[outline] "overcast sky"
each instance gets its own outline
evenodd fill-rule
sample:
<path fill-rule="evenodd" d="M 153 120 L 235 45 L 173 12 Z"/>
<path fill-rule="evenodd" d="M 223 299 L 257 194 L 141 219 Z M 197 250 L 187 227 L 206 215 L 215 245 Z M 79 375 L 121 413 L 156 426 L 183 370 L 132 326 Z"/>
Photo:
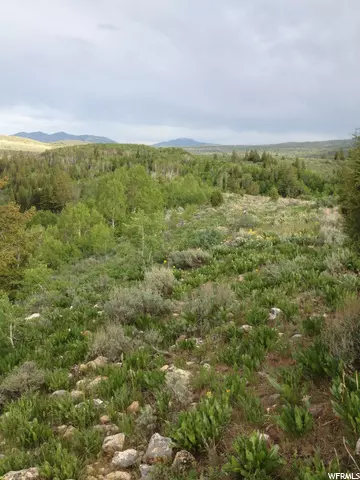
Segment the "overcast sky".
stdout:
<path fill-rule="evenodd" d="M 88 133 L 108 136 L 119 142 L 139 142 L 150 143 L 184 136 L 207 142 L 237 144 L 266 143 L 295 140 L 311 140 L 349 137 L 360 124 L 360 0 L 10 0 L 1 5 L 0 26 L 0 133 L 11 134 L 22 130 L 29 131 L 42 130 L 49 133 L 61 130 L 77 134 Z"/>

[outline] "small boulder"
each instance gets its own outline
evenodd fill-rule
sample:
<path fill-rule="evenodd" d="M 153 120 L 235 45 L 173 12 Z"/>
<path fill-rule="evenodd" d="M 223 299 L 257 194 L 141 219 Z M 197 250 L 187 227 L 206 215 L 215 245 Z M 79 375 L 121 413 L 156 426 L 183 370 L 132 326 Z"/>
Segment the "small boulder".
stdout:
<path fill-rule="evenodd" d="M 180 450 L 176 455 L 172 465 L 172 469 L 177 473 L 181 474 L 185 473 L 189 470 L 194 469 L 196 466 L 196 461 L 193 455 L 189 452 L 185 450 Z"/>
<path fill-rule="evenodd" d="M 112 472 L 105 476 L 105 480 L 131 480 L 132 478 L 131 474 L 127 472 L 117 471 L 113 472 Z"/>
<path fill-rule="evenodd" d="M 360 455 L 360 437 L 357 441 L 356 445 L 355 452 L 356 455 Z"/>
<path fill-rule="evenodd" d="M 163 437 L 159 434 L 155 433 L 151 438 L 146 452 L 144 456 L 144 462 L 149 464 L 164 463 L 168 463 L 172 461 L 172 446 L 173 444 L 171 439 L 167 437 Z"/>
<path fill-rule="evenodd" d="M 122 433 L 117 433 L 119 434 L 112 435 L 105 438 L 102 447 L 103 452 L 108 454 L 112 454 L 116 452 L 122 451 L 124 446 L 125 440 L 125 435 Z"/>
<path fill-rule="evenodd" d="M 84 391 L 88 382 L 86 379 L 82 379 L 76 382 L 76 386 L 77 390 L 83 391 L 83 389 Z"/>
<path fill-rule="evenodd" d="M 40 479 L 40 474 L 38 468 L 34 467 L 36 468 L 31 468 L 18 471 L 11 471 L 7 473 L 3 476 L 3 480 L 36 480 Z"/>
<path fill-rule="evenodd" d="M 91 391 L 91 390 L 95 390 L 101 383 L 108 380 L 108 377 L 104 376 L 98 376 L 87 385 L 87 389 Z"/>
<path fill-rule="evenodd" d="M 165 372 L 170 369 L 169 365 L 165 365 L 161 367 L 160 370 L 160 371 Z"/>
<path fill-rule="evenodd" d="M 140 480 L 151 480 L 151 474 L 154 469 L 154 466 L 150 465 L 141 464 L 139 468 L 140 468 L 140 472 L 141 476 Z"/>
<path fill-rule="evenodd" d="M 109 424 L 110 422 L 110 417 L 107 415 L 102 415 L 100 418 L 100 422 L 102 425 Z"/>
<path fill-rule="evenodd" d="M 25 320 L 31 320 L 35 319 L 40 318 L 41 314 L 40 316 L 40 313 L 35 313 L 25 318 Z"/>
<path fill-rule="evenodd" d="M 75 402 L 79 402 L 83 400 L 84 398 L 84 392 L 80 390 L 74 390 L 70 392 L 71 399 Z"/>
<path fill-rule="evenodd" d="M 93 428 L 93 429 L 98 431 L 107 436 L 109 436 L 117 434 L 121 431 L 120 430 L 118 426 L 113 424 L 103 424 L 99 425 L 95 425 Z"/>
<path fill-rule="evenodd" d="M 139 412 L 140 410 L 140 403 L 137 401 L 135 401 L 131 403 L 127 409 L 127 413 L 130 414 L 135 414 Z"/>
<path fill-rule="evenodd" d="M 116 452 L 112 460 L 112 465 L 117 468 L 127 468 L 135 464 L 139 456 L 139 453 L 134 449 L 129 449 L 122 452 Z"/>
<path fill-rule="evenodd" d="M 77 431 L 76 428 L 71 425 L 69 427 L 68 425 L 62 436 L 65 440 L 72 440 L 74 436 L 74 435 Z"/>
<path fill-rule="evenodd" d="M 245 332 L 247 333 L 251 331 L 254 328 L 250 325 L 249 325 L 245 324 L 247 325 L 243 325 L 239 328 L 241 329 Z"/>
<path fill-rule="evenodd" d="M 96 399 L 93 399 L 93 403 L 96 408 L 100 408 L 104 405 L 104 401 L 98 398 L 94 398 Z"/>
<path fill-rule="evenodd" d="M 294 334 L 292 337 L 293 340 L 301 339 L 302 338 L 302 334 Z"/>
<path fill-rule="evenodd" d="M 53 397 L 59 398 L 64 397 L 70 394 L 69 393 L 69 392 L 65 390 L 58 390 L 54 392 L 50 395 Z"/>

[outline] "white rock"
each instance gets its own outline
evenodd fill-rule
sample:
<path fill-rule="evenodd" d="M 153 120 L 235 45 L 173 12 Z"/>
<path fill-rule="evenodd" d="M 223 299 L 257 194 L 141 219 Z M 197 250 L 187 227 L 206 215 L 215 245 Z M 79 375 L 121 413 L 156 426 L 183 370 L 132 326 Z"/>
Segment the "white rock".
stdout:
<path fill-rule="evenodd" d="M 38 318 L 41 316 L 40 313 L 35 313 L 25 318 L 25 320 L 30 320 Z"/>
<path fill-rule="evenodd" d="M 106 453 L 113 454 L 113 453 L 122 451 L 124 446 L 125 440 L 125 436 L 122 432 L 118 434 L 112 435 L 105 438 L 102 446 L 102 450 Z"/>
<path fill-rule="evenodd" d="M 357 441 L 356 446 L 355 453 L 356 455 L 360 455 L 360 437 Z"/>
<path fill-rule="evenodd" d="M 65 390 L 58 390 L 54 392 L 50 395 L 53 397 L 57 397 L 58 398 L 63 397 L 69 395 L 69 392 Z"/>
<path fill-rule="evenodd" d="M 131 474 L 127 472 L 117 471 L 109 473 L 105 476 L 105 480 L 131 480 L 132 478 Z"/>
<path fill-rule="evenodd" d="M 167 463 L 172 461 L 172 447 L 173 443 L 171 439 L 167 437 L 163 437 L 159 434 L 155 433 L 151 438 L 146 452 L 144 456 L 144 462 L 152 464 L 153 463 L 159 463 L 157 462 Z"/>
<path fill-rule="evenodd" d="M 245 332 L 249 332 L 254 328 L 250 325 L 243 325 L 239 328 L 245 331 Z"/>
<path fill-rule="evenodd" d="M 18 471 L 11 471 L 7 473 L 3 476 L 3 480 L 37 480 L 41 477 L 40 476 L 38 468 L 34 467 L 36 468 L 31 468 Z"/>
<path fill-rule="evenodd" d="M 134 449 L 129 449 L 122 452 L 116 452 L 112 460 L 112 465 L 118 468 L 127 468 L 135 464 L 139 456 L 139 453 Z"/>
<path fill-rule="evenodd" d="M 154 466 L 141 464 L 139 468 L 140 468 L 141 477 L 140 480 L 151 480 L 151 473 L 154 469 Z"/>

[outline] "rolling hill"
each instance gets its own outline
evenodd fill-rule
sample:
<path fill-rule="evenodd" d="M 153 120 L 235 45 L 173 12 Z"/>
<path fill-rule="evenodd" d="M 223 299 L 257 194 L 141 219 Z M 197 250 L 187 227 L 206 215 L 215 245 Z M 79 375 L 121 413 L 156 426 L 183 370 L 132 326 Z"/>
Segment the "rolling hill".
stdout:
<path fill-rule="evenodd" d="M 69 134 L 65 132 L 58 132 L 53 134 L 49 134 L 39 131 L 37 132 L 21 132 L 14 134 L 14 136 L 34 140 L 45 143 L 52 143 L 62 141 L 79 141 L 87 143 L 106 143 L 113 144 L 118 143 L 113 140 L 106 137 L 90 135 L 75 135 Z"/>

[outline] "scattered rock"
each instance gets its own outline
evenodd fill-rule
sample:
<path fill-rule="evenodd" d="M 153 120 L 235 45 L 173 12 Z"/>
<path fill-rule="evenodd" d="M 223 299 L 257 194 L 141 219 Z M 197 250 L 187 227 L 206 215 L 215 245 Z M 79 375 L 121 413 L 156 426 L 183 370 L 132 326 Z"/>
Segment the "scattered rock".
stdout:
<path fill-rule="evenodd" d="M 159 434 L 155 433 L 151 438 L 146 452 L 144 456 L 144 462 L 149 463 L 147 464 L 166 463 L 171 462 L 172 458 L 172 440 L 167 437 L 163 437 Z"/>
<path fill-rule="evenodd" d="M 104 376 L 98 376 L 88 384 L 87 387 L 88 390 L 93 390 L 97 388 L 101 383 L 108 380 L 108 377 Z"/>
<path fill-rule="evenodd" d="M 190 361 L 186 362 L 187 367 L 188 366 L 192 366 L 196 364 L 197 363 L 193 361 Z"/>
<path fill-rule="evenodd" d="M 107 415 L 102 415 L 100 418 L 100 422 L 102 425 L 109 424 L 110 422 L 110 417 Z"/>
<path fill-rule="evenodd" d="M 105 480 L 131 480 L 132 478 L 131 474 L 127 472 L 115 471 L 116 472 L 112 472 L 105 476 Z"/>
<path fill-rule="evenodd" d="M 125 435 L 122 433 L 117 433 L 119 434 L 112 435 L 105 438 L 102 447 L 103 452 L 108 454 L 112 454 L 119 451 L 122 451 L 124 446 L 125 440 Z"/>
<path fill-rule="evenodd" d="M 62 435 L 63 438 L 67 440 L 72 440 L 74 436 L 74 435 L 77 431 L 76 428 L 71 425 L 69 426 L 67 426 L 67 427 Z"/>
<path fill-rule="evenodd" d="M 275 308 L 271 308 L 269 316 L 269 320 L 275 320 L 282 312 L 279 308 L 273 307 Z"/>
<path fill-rule="evenodd" d="M 186 338 L 186 335 L 181 335 L 181 337 L 180 335 L 176 341 L 177 344 L 181 342 L 186 340 L 187 336 Z"/>
<path fill-rule="evenodd" d="M 171 366 L 166 373 L 165 379 L 166 385 L 169 391 L 182 403 L 188 403 L 192 401 L 192 394 L 190 390 L 190 384 L 191 372 L 186 370 L 179 369 L 174 366 Z"/>
<path fill-rule="evenodd" d="M 96 399 L 93 399 L 93 403 L 96 408 L 99 408 L 103 406 L 104 405 L 104 401 L 98 398 L 94 398 Z"/>
<path fill-rule="evenodd" d="M 210 364 L 205 362 L 202 366 L 203 366 L 204 369 L 209 370 L 211 369 L 211 365 Z"/>
<path fill-rule="evenodd" d="M 118 426 L 114 424 L 101 424 L 97 425 L 96 425 L 92 428 L 94 429 L 101 432 L 103 434 L 107 436 L 111 436 L 120 433 L 120 430 Z"/>
<path fill-rule="evenodd" d="M 40 313 L 35 313 L 25 318 L 25 320 L 31 320 L 35 319 L 40 318 L 41 314 L 40 316 Z"/>
<path fill-rule="evenodd" d="M 243 325 L 239 328 L 245 331 L 245 332 L 249 332 L 254 328 L 250 325 L 249 325 L 245 324 L 247 325 Z"/>
<path fill-rule="evenodd" d="M 360 455 L 360 437 L 357 441 L 356 445 L 355 452 L 356 455 Z"/>
<path fill-rule="evenodd" d="M 292 336 L 292 339 L 298 339 L 302 338 L 302 334 L 296 334 Z"/>
<path fill-rule="evenodd" d="M 137 401 L 135 401 L 131 403 L 131 404 L 127 409 L 127 413 L 130 414 L 135 414 L 139 412 L 140 410 L 140 403 Z"/>
<path fill-rule="evenodd" d="M 82 401 L 84 398 L 84 392 L 80 390 L 74 390 L 70 392 L 70 395 L 73 401 L 78 402 Z"/>
<path fill-rule="evenodd" d="M 169 365 L 165 365 L 161 367 L 160 370 L 160 371 L 165 372 L 166 371 L 170 368 Z"/>
<path fill-rule="evenodd" d="M 118 468 L 127 468 L 135 464 L 138 458 L 139 458 L 139 454 L 136 450 L 132 449 L 129 449 L 122 452 L 116 452 L 112 460 L 112 465 Z"/>
<path fill-rule="evenodd" d="M 140 480 L 151 480 L 151 472 L 153 471 L 154 467 L 155 466 L 141 464 L 139 468 L 140 468 L 140 472 L 141 476 Z"/>
<path fill-rule="evenodd" d="M 62 397 L 69 395 L 69 392 L 65 390 L 58 390 L 54 392 L 50 395 L 53 397 L 61 398 Z"/>
<path fill-rule="evenodd" d="M 106 357 L 100 356 L 94 360 L 80 366 L 80 370 L 82 367 L 82 371 L 93 370 L 97 370 L 97 369 L 105 366 L 108 364 L 108 360 Z"/>
<path fill-rule="evenodd" d="M 174 460 L 172 465 L 172 469 L 177 473 L 183 474 L 183 473 L 196 467 L 196 461 L 193 455 L 189 452 L 185 450 L 182 450 L 177 453 Z"/>
<path fill-rule="evenodd" d="M 76 382 L 77 391 L 78 390 L 82 391 L 85 390 L 85 388 L 87 384 L 87 380 L 86 379 L 82 379 Z"/>
<path fill-rule="evenodd" d="M 36 468 L 31 468 L 18 471 L 11 471 L 7 473 L 3 476 L 3 480 L 37 480 L 41 477 L 40 476 L 38 468 L 34 467 Z"/>

